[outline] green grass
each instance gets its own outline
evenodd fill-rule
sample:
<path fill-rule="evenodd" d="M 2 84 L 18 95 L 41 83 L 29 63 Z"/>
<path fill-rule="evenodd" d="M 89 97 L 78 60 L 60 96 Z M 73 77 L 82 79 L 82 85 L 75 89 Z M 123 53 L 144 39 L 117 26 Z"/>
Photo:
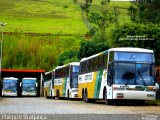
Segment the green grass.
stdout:
<path fill-rule="evenodd" d="M 130 19 L 129 15 L 128 14 L 128 9 L 131 4 L 131 2 L 121 1 L 122 2 L 115 1 L 111 1 L 109 5 L 110 9 L 113 9 L 113 7 L 117 7 L 120 12 L 119 18 L 120 24 L 123 24 L 127 22 L 131 22 Z M 93 1 L 90 8 L 90 12 L 100 12 L 101 8 L 101 1 L 99 0 L 93 0 Z M 79 3 L 84 4 L 85 4 L 85 0 L 78 0 Z"/>
<path fill-rule="evenodd" d="M 78 50 L 79 47 L 84 35 L 88 30 L 82 18 L 81 7 L 77 4 L 73 3 L 73 0 L 0 0 L 0 21 L 6 22 L 7 24 L 4 29 L 4 31 L 9 33 L 4 34 L 3 56 L 2 63 L 2 68 L 37 69 L 41 69 L 50 70 L 57 66 L 57 56 L 67 50 Z M 129 8 L 130 2 L 111 2 L 110 7 L 118 6 L 120 11 L 120 23 L 126 23 L 123 21 L 129 22 L 129 17 L 127 11 L 128 6 Z M 100 12 L 101 5 L 99 0 L 93 0 L 93 3 L 91 7 L 91 11 L 96 12 Z M 84 0 L 78 0 L 78 2 L 84 2 Z M 32 34 L 26 34 L 30 32 Z"/>
<path fill-rule="evenodd" d="M 53 34 L 57 33 L 68 34 L 85 34 L 88 30 L 82 19 L 81 14 L 81 10 L 78 4 L 74 4 L 72 0 L 21 0 L 1 0 L 0 3 L 0 21 L 6 22 L 7 26 L 5 27 L 5 31 L 10 32 L 20 32 L 24 33 L 28 32 L 35 33 L 49 33 Z M 110 7 L 117 6 L 119 9 L 121 14 L 120 15 L 120 23 L 122 20 L 122 23 L 130 21 L 127 10 L 131 3 L 129 2 L 111 2 Z M 97 11 L 99 11 L 101 6 L 99 0 L 93 0 L 93 2 L 91 8 L 90 8 L 92 12 Z M 84 4 L 84 0 L 79 0 L 77 1 Z"/>
<path fill-rule="evenodd" d="M 0 17 L 0 21 L 8 22 L 6 27 L 4 31 L 13 32 L 17 31 L 25 33 L 27 32 L 40 33 L 58 33 L 60 32 L 64 34 L 84 34 L 87 30 L 86 26 L 83 22 L 81 18 L 81 12 L 80 7 L 76 4 L 75 4 L 70 0 L 54 0 L 56 1 L 50 0 L 4 0 L 0 1 L 0 10 L 1 12 Z"/>
<path fill-rule="evenodd" d="M 52 35 L 42 34 L 5 34 L 4 38 L 3 51 L 2 68 L 6 68 L 23 69 L 44 69 L 47 71 L 51 70 L 55 67 L 57 66 L 57 56 L 66 50 L 75 50 L 79 49 L 79 45 L 82 38 L 81 39 L 81 35 L 64 35 L 56 34 Z"/>

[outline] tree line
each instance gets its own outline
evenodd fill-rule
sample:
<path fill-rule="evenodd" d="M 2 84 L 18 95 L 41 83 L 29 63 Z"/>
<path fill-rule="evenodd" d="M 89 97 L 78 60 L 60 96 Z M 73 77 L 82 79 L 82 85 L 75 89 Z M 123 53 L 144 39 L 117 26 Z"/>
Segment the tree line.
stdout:
<path fill-rule="evenodd" d="M 77 50 L 73 50 L 65 51 L 61 54 L 59 56 L 57 60 L 58 61 L 58 65 L 66 64 L 66 63 L 74 61 L 78 61 L 84 57 L 87 57 L 97 53 L 108 49 L 114 47 L 138 47 L 143 48 L 150 49 L 154 50 L 155 54 L 156 61 L 156 65 L 160 65 L 160 53 L 159 55 L 160 49 L 160 1 L 158 0 L 137 0 L 133 2 L 132 3 L 128 9 L 128 14 L 130 17 L 131 22 L 122 24 L 120 24 L 119 20 L 119 16 L 120 12 L 118 7 L 109 8 L 110 0 L 102 0 L 101 3 L 101 9 L 100 13 L 94 12 L 90 10 L 90 6 L 92 5 L 92 0 L 85 0 L 84 4 L 82 8 L 86 13 L 87 19 L 92 26 L 92 30 L 91 28 L 86 34 L 87 36 L 80 44 L 80 48 Z"/>
<path fill-rule="evenodd" d="M 27 35 L 19 33 L 13 34 L 4 34 L 3 56 L 2 61 L 2 68 L 28 69 L 44 69 L 47 71 L 51 70 L 57 66 L 69 63 L 69 62 L 78 61 L 81 59 L 111 48 L 116 47 L 138 47 L 150 49 L 154 50 L 155 54 L 156 61 L 156 65 L 160 65 L 160 19 L 160 0 L 137 0 L 136 2 L 132 2 L 131 6 L 127 10 L 130 18 L 130 22 L 124 22 L 120 21 L 120 16 L 121 12 L 117 6 L 110 6 L 110 0 L 102 0 L 100 3 L 99 11 L 94 11 L 91 9 L 93 0 L 85 0 L 81 8 L 84 14 L 86 19 L 91 26 L 88 31 L 84 36 L 80 35 L 63 36 L 59 34 L 55 35 Z"/>

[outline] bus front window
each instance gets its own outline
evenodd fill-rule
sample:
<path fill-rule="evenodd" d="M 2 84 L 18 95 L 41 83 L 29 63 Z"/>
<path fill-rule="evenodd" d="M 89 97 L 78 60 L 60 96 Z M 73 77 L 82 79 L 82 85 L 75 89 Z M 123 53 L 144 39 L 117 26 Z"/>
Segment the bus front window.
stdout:
<path fill-rule="evenodd" d="M 15 80 L 4 80 L 3 83 L 3 89 L 4 91 L 17 92 L 17 81 Z"/>
<path fill-rule="evenodd" d="M 23 80 L 23 86 L 22 91 L 27 92 L 35 92 L 36 90 L 36 81 L 34 80 Z"/>
<path fill-rule="evenodd" d="M 153 86 L 155 85 L 154 76 L 153 77 L 154 73 L 152 72 L 153 70 L 151 69 L 153 69 L 152 65 L 148 64 L 136 64 L 136 84 L 138 85 Z"/>
<path fill-rule="evenodd" d="M 71 72 L 75 73 L 79 73 L 79 66 L 73 66 L 73 71 Z"/>
<path fill-rule="evenodd" d="M 72 73 L 71 86 L 73 88 L 78 88 L 78 76 L 79 70 L 79 66 L 73 66 Z"/>
<path fill-rule="evenodd" d="M 72 88 L 77 88 L 78 86 L 78 74 L 73 74 L 72 77 L 72 86 L 71 84 Z"/>
<path fill-rule="evenodd" d="M 139 85 L 150 86 L 154 86 L 155 84 L 153 69 L 153 65 L 151 64 L 139 63 L 141 64 L 137 63 L 124 63 L 120 62 L 122 63 L 114 63 L 114 68 L 115 72 L 114 77 L 114 84 L 127 85 Z"/>
<path fill-rule="evenodd" d="M 130 85 L 134 85 L 135 83 L 135 79 L 134 81 L 135 77 L 135 64 L 129 63 L 115 63 L 114 68 L 115 68 L 114 81 L 115 84 Z"/>

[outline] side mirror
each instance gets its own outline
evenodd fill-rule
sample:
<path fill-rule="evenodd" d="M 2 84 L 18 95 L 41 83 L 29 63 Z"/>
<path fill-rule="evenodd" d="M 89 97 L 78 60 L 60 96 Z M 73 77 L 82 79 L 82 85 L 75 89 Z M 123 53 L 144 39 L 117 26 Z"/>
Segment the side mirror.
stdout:
<path fill-rule="evenodd" d="M 156 85 L 156 92 L 160 89 L 159 86 L 159 84 L 158 83 L 154 84 Z"/>
<path fill-rule="evenodd" d="M 37 81 L 36 83 L 36 87 L 38 87 Z"/>
<path fill-rule="evenodd" d="M 20 82 L 20 87 L 22 87 L 22 82 Z"/>
<path fill-rule="evenodd" d="M 114 72 L 113 74 L 113 68 L 112 64 L 109 64 L 108 69 L 107 82 L 108 86 L 111 86 L 113 83 L 113 76 Z"/>

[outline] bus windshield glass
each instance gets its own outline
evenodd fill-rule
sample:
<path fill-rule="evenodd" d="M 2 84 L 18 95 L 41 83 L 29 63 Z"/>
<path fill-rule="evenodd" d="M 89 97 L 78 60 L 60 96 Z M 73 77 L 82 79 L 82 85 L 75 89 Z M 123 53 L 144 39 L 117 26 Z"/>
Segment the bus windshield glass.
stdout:
<path fill-rule="evenodd" d="M 79 66 L 73 66 L 73 71 L 71 72 L 75 73 L 78 73 L 79 71 Z"/>
<path fill-rule="evenodd" d="M 35 79 L 31 80 L 33 79 L 25 79 L 22 81 L 23 85 L 22 91 L 27 92 L 36 92 L 36 80 Z"/>
<path fill-rule="evenodd" d="M 3 81 L 3 90 L 10 92 L 17 92 L 17 88 L 18 82 L 17 80 L 12 80 L 6 79 L 4 80 Z"/>
<path fill-rule="evenodd" d="M 145 53 L 131 52 L 115 52 L 114 55 L 114 60 L 117 61 L 130 61 L 134 62 L 132 61 L 137 62 L 135 61 L 142 62 L 150 62 L 151 63 L 156 61 L 154 61 L 154 57 L 153 53 Z"/>
<path fill-rule="evenodd" d="M 114 63 L 114 84 L 129 85 L 139 85 L 150 86 L 154 86 L 155 84 L 154 75 L 154 71 L 153 73 L 154 66 L 153 64 L 137 63 L 128 63 L 116 62 L 118 63 Z"/>
<path fill-rule="evenodd" d="M 71 83 L 71 87 L 73 88 L 77 88 L 78 86 L 78 76 L 79 70 L 79 66 L 73 66 L 72 76 Z"/>

